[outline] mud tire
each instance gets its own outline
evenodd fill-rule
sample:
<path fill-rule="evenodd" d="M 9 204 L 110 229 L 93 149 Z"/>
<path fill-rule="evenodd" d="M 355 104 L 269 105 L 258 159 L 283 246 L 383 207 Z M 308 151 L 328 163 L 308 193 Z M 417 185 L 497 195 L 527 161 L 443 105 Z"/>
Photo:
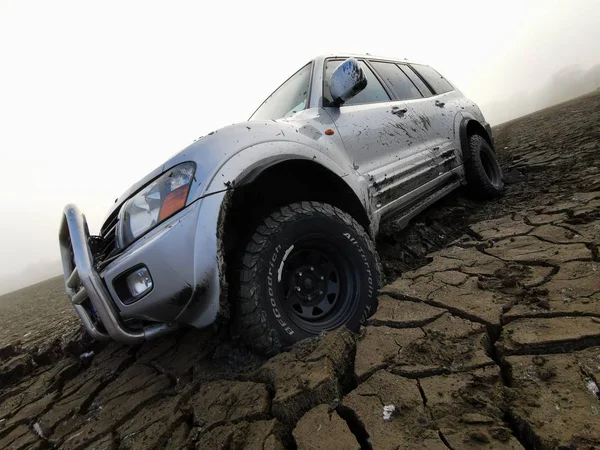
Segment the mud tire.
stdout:
<path fill-rule="evenodd" d="M 269 356 L 275 354 L 301 340 L 344 325 L 353 331 L 358 331 L 360 327 L 376 310 L 381 277 L 381 265 L 373 242 L 363 228 L 348 214 L 328 204 L 316 202 L 299 202 L 282 207 L 265 218 L 252 236 L 241 257 L 238 274 L 238 288 L 234 299 L 240 327 L 240 334 L 247 345 L 255 351 Z M 306 311 L 317 311 L 310 301 L 307 308 L 298 304 L 301 292 L 296 292 L 307 276 L 301 272 L 304 259 L 314 260 L 307 248 L 312 245 L 325 253 L 317 258 L 313 274 L 326 274 L 311 278 L 310 284 L 315 290 L 308 293 L 320 299 L 324 310 L 331 307 L 331 320 L 312 323 L 312 316 L 305 320 Z M 339 259 L 338 294 L 333 306 L 329 306 L 329 288 L 336 285 L 327 274 L 336 264 L 324 262 L 328 258 L 332 261 Z M 338 314 L 337 322 L 332 319 Z"/>
<path fill-rule="evenodd" d="M 496 155 L 488 142 L 482 137 L 478 135 L 474 135 L 469 137 L 468 159 L 465 163 L 466 176 L 468 188 L 473 195 L 480 198 L 492 198 L 501 196 L 504 192 L 504 180 L 503 173 Z"/>

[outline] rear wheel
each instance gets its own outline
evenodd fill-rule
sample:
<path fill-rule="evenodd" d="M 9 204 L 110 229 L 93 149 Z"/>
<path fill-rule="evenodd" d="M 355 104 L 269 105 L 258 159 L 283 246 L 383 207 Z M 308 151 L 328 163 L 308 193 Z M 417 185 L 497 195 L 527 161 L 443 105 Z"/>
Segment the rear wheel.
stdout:
<path fill-rule="evenodd" d="M 302 202 L 285 206 L 265 218 L 252 237 L 242 257 L 236 308 L 238 312 L 243 339 L 254 349 L 264 354 L 273 354 L 305 338 L 344 326 L 354 331 L 375 311 L 380 280 L 380 266 L 373 243 L 362 227 L 349 215 L 331 205 L 315 202 Z"/>
<path fill-rule="evenodd" d="M 504 188 L 503 173 L 495 153 L 487 141 L 482 137 L 478 135 L 474 135 L 469 137 L 469 154 L 465 166 L 467 182 L 472 193 L 477 196 L 490 198 L 497 197 L 503 194 Z"/>

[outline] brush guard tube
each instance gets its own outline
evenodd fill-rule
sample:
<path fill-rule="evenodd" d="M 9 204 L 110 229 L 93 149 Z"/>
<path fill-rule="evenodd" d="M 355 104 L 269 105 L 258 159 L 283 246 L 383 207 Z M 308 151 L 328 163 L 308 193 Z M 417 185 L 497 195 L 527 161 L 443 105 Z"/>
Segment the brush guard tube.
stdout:
<path fill-rule="evenodd" d="M 64 210 L 59 232 L 59 238 L 66 292 L 82 322 L 83 326 L 93 339 L 101 341 L 111 339 L 130 345 L 139 344 L 146 340 L 156 338 L 169 333 L 175 329 L 176 325 L 164 323 L 153 324 L 140 329 L 128 327 L 123 321 L 99 274 L 95 269 L 92 253 L 88 243 L 89 234 L 85 218 L 77 206 L 69 203 Z M 98 316 L 102 326 L 96 321 L 89 310 L 83 304 L 89 298 Z"/>

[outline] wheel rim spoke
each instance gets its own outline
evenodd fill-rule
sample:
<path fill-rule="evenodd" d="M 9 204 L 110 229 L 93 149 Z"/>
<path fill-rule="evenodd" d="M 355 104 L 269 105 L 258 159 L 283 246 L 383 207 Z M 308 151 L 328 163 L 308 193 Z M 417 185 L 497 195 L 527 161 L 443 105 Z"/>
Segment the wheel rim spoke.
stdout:
<path fill-rule="evenodd" d="M 313 317 L 313 311 L 314 307 L 312 306 L 307 306 L 302 304 L 301 302 L 297 301 L 292 304 L 292 307 L 295 312 L 300 316 L 304 318 L 309 319 Z"/>
<path fill-rule="evenodd" d="M 337 296 L 339 293 L 339 288 L 340 288 L 338 280 L 334 281 L 333 282 L 330 278 L 327 283 L 327 287 L 326 294 L 329 295 L 335 294 Z"/>
<path fill-rule="evenodd" d="M 313 311 L 314 313 L 314 308 L 317 308 L 323 312 L 321 313 L 328 313 L 333 307 L 333 305 L 328 301 L 327 297 L 323 297 L 323 299 L 318 304 L 313 307 Z"/>

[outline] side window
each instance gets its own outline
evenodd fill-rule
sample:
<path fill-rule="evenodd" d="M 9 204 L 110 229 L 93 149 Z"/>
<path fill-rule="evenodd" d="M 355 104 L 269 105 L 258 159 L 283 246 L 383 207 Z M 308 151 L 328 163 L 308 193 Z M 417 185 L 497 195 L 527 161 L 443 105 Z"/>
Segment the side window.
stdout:
<path fill-rule="evenodd" d="M 391 100 L 381 84 L 370 69 L 363 61 L 359 61 L 359 64 L 363 71 L 367 80 L 367 86 L 359 93 L 356 96 L 344 103 L 344 106 L 389 101 Z M 329 86 L 329 81 L 333 72 L 344 60 L 327 60 L 325 66 L 325 73 L 323 94 L 326 101 L 325 105 L 332 101 Z"/>
<path fill-rule="evenodd" d="M 435 70 L 429 66 L 412 64 L 411 66 L 416 72 L 420 74 L 431 87 L 435 92 L 436 94 L 440 94 L 448 92 L 454 89 L 450 83 L 441 75 Z"/>
<path fill-rule="evenodd" d="M 423 97 L 419 91 L 411 81 L 397 65 L 393 63 L 372 61 L 371 64 L 382 78 L 387 82 L 398 99 L 399 100 L 409 100 Z"/>
<path fill-rule="evenodd" d="M 291 77 L 266 99 L 260 107 L 255 112 L 249 120 L 274 120 L 287 117 L 297 112 L 305 109 L 308 97 L 312 63 L 310 63 L 302 68 Z"/>
<path fill-rule="evenodd" d="M 400 64 L 399 67 L 418 89 L 421 93 L 423 97 L 429 97 L 433 95 L 432 91 L 430 90 L 418 75 L 405 64 Z"/>

